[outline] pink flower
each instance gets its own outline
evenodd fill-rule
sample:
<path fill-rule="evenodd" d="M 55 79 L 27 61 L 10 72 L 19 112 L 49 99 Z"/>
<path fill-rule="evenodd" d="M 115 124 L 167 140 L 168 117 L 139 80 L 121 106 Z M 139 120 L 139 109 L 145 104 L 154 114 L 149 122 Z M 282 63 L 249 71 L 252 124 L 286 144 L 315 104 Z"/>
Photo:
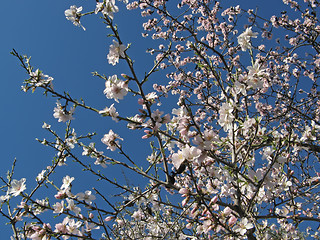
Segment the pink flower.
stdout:
<path fill-rule="evenodd" d="M 61 233 L 66 233 L 68 232 L 67 227 L 68 221 L 69 223 L 69 218 L 67 217 L 65 218 L 64 219 L 62 223 L 60 223 L 56 224 L 55 227 L 56 228 L 54 232 Z"/>

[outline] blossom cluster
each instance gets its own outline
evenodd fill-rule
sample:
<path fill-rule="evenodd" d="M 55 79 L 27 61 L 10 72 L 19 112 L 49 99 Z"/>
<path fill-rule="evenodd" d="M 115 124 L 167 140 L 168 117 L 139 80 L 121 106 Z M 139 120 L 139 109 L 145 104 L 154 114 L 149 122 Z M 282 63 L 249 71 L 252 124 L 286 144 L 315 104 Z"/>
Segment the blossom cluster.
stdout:
<path fill-rule="evenodd" d="M 140 9 L 143 19 L 144 37 L 149 37 L 160 45 L 147 51 L 154 57 L 154 64 L 142 73 L 130 56 L 130 48 L 122 44 L 122 39 L 114 20 L 114 14 L 120 12 L 114 0 L 97 1 L 94 11 L 82 14 L 82 7 L 71 6 L 65 13 L 66 18 L 78 27 L 82 17 L 100 13 L 113 39 L 107 58 L 111 68 L 124 58 L 128 68 L 121 68 L 123 80 L 116 75 L 93 74 L 105 80 L 104 96 L 117 102 L 100 111 L 72 98 L 67 94 L 60 94 L 51 87 L 52 78 L 37 70 L 32 73 L 30 65 L 26 66 L 30 77 L 29 84 L 33 87 L 42 87 L 54 96 L 65 102 L 65 106 L 57 101 L 53 116 L 60 122 L 68 122 L 63 138 L 46 123 L 42 127 L 52 134 L 54 140 L 42 140 L 43 144 L 52 148 L 57 152 L 51 165 L 42 170 L 36 178 L 36 187 L 27 195 L 26 179 L 15 180 L 10 172 L 5 183 L 6 195 L 1 196 L 1 203 L 10 204 L 12 198 L 23 198 L 14 212 L 1 213 L 9 218 L 14 228 L 16 236 L 21 233 L 32 239 L 67 238 L 76 237 L 86 239 L 225 239 L 320 239 L 320 233 L 316 226 L 320 220 L 320 208 L 317 203 L 320 198 L 319 146 L 320 132 L 320 98 L 318 82 L 320 75 L 320 49 L 317 40 L 320 30 L 317 11 L 320 7 L 318 1 L 308 0 L 300 3 L 290 0 L 282 1 L 289 7 L 278 16 L 271 16 L 270 20 L 260 17 L 256 11 L 243 9 L 240 5 L 228 7 L 224 1 L 181 0 L 174 6 L 162 0 L 123 1 L 129 10 Z M 94 143 L 95 134 L 78 135 L 72 128 L 74 107 L 67 111 L 68 104 L 109 117 L 120 127 L 125 125 L 128 129 L 110 130 L 101 137 L 101 143 Z M 66 166 L 66 158 L 71 158 L 70 165 L 82 167 L 84 183 L 82 192 L 74 192 L 75 178 L 68 175 L 62 178 L 62 186 L 57 185 L 53 177 L 58 167 Z M 53 187 L 55 194 L 43 199 L 34 199 L 33 193 L 44 186 Z M 137 109 L 133 108 L 124 113 L 121 100 L 125 97 L 137 104 Z M 56 222 L 45 223 L 41 215 L 45 210 L 56 217 Z M 137 136 L 140 142 L 126 141 L 115 132 L 123 134 L 130 131 L 130 139 Z M 90 188 L 85 188 L 91 176 L 103 183 Z M 102 142 L 110 150 L 106 153 L 98 150 Z M 116 179 L 117 170 L 126 177 Z M 261 44 L 256 46 L 251 42 L 254 37 Z M 115 195 L 111 188 L 118 190 Z M 273 41 L 274 35 L 280 38 Z"/>

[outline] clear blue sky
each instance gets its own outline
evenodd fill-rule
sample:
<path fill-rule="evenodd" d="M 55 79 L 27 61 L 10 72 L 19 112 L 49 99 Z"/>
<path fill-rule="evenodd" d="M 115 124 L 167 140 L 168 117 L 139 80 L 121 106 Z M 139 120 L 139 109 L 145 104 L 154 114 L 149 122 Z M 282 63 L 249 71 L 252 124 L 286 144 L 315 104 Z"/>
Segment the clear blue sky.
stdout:
<path fill-rule="evenodd" d="M 111 105 L 113 101 L 109 100 L 103 95 L 104 83 L 101 79 L 92 77 L 91 72 L 96 71 L 102 74 L 110 75 L 124 73 L 129 69 L 121 62 L 114 67 L 108 64 L 106 56 L 112 39 L 106 37 L 109 32 L 96 15 L 81 19 L 86 31 L 74 26 L 65 19 L 64 11 L 74 4 L 85 7 L 83 12 L 93 10 L 96 2 L 92 0 L 80 1 L 18 0 L 16 1 L 2 1 L 0 7 L 0 22 L 2 32 L 0 42 L 1 95 L 0 106 L 2 115 L 0 127 L 1 135 L 0 141 L 2 166 L 0 170 L 0 175 L 5 176 L 6 171 L 10 168 L 14 158 L 18 159 L 15 174 L 16 179 L 27 177 L 27 190 L 31 190 L 35 183 L 34 179 L 39 172 L 50 163 L 53 153 L 50 149 L 39 144 L 34 138 L 51 138 L 41 127 L 44 121 L 51 125 L 62 134 L 65 124 L 59 123 L 52 117 L 55 100 L 50 97 L 43 96 L 40 90 L 32 94 L 19 91 L 23 81 L 27 77 L 25 72 L 19 65 L 18 60 L 9 54 L 13 47 L 21 54 L 32 56 L 31 62 L 35 68 L 42 69 L 44 73 L 54 77 L 54 88 L 60 92 L 67 91 L 75 98 L 84 98 L 88 104 L 100 109 Z M 129 53 L 134 59 L 141 75 L 149 69 L 144 66 L 152 66 L 152 58 L 145 54 L 146 47 L 153 47 L 154 43 L 141 37 L 142 27 L 142 20 L 139 16 L 139 11 L 125 11 L 123 3 L 119 2 L 120 12 L 115 15 L 115 21 L 118 25 L 124 43 L 133 43 Z M 98 132 L 97 142 L 100 142 L 101 137 L 112 128 L 125 138 L 127 143 L 132 142 L 126 145 L 128 151 L 145 157 L 148 151 L 139 149 L 135 145 L 134 135 L 128 135 L 126 131 L 121 130 L 122 124 L 117 124 L 91 113 L 86 114 L 83 110 L 77 109 L 73 126 L 79 133 Z M 253 1 L 246 0 L 237 2 L 254 7 L 258 5 L 270 15 L 281 11 L 265 1 Z M 9 239 L 11 232 L 9 228 L 0 224 L 1 239 Z M 130 111 L 135 104 L 129 99 L 125 100 L 119 109 Z M 80 173 L 68 173 L 76 178 L 75 185 L 82 181 Z M 71 169 L 67 167 L 57 174 L 63 177 Z M 99 150 L 109 151 L 99 143 Z M 4 219 L 0 218 L 0 223 L 4 223 Z M 79 188 L 78 191 L 88 190 Z"/>

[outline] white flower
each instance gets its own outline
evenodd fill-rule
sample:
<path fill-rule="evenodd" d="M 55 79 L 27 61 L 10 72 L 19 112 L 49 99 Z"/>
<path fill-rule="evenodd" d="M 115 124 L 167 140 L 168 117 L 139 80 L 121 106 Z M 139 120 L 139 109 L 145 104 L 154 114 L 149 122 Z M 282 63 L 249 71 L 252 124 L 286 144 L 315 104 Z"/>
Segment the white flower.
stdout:
<path fill-rule="evenodd" d="M 36 181 L 40 182 L 41 181 L 45 178 L 44 177 L 46 170 L 42 170 L 41 173 L 38 174 L 36 178 Z"/>
<path fill-rule="evenodd" d="M 254 32 L 252 32 L 251 27 L 248 28 L 244 31 L 246 32 L 244 32 L 238 36 L 238 43 L 241 47 L 242 51 L 246 51 L 247 49 L 251 49 L 251 45 L 250 40 L 252 38 L 257 38 L 258 33 Z"/>
<path fill-rule="evenodd" d="M 172 162 L 175 168 L 178 169 L 179 169 L 180 165 L 186 160 L 190 161 L 200 156 L 201 155 L 201 151 L 200 149 L 193 146 L 191 147 L 187 145 L 186 147 L 181 150 L 178 151 L 178 153 L 174 153 L 172 156 Z"/>
<path fill-rule="evenodd" d="M 233 105 L 230 103 L 223 103 L 221 107 L 220 106 L 219 115 L 220 115 L 219 118 L 218 122 L 224 129 L 224 131 L 229 131 L 227 130 L 231 129 L 233 120 L 234 119 L 234 115 L 232 114 L 233 110 Z"/>
<path fill-rule="evenodd" d="M 9 195 L 1 195 L 0 198 L 0 204 L 9 199 Z"/>
<path fill-rule="evenodd" d="M 65 217 L 62 223 L 59 223 L 55 225 L 56 230 L 55 228 L 54 232 L 61 233 L 66 233 L 68 232 L 67 227 L 67 225 L 70 219 L 68 218 L 70 217 L 66 217 L 66 219 Z M 66 237 L 65 239 L 67 239 Z"/>
<path fill-rule="evenodd" d="M 59 188 L 62 189 L 67 189 L 69 188 L 71 184 L 74 179 L 74 177 L 71 177 L 67 175 L 67 176 L 64 177 L 62 181 L 63 181 L 63 183 L 61 187 Z"/>
<path fill-rule="evenodd" d="M 182 148 L 182 153 L 185 159 L 190 160 L 191 160 L 200 156 L 201 154 L 201 150 L 195 147 L 194 146 L 190 147 L 187 145 L 183 150 Z"/>
<path fill-rule="evenodd" d="M 263 88 L 264 82 L 262 78 L 263 77 L 269 74 L 267 73 L 266 72 L 266 68 L 261 65 L 263 64 L 259 64 L 258 60 L 257 59 L 253 65 L 254 66 L 248 66 L 247 69 L 249 70 L 247 83 L 250 89 L 250 87 L 254 88 L 252 89 Z"/>
<path fill-rule="evenodd" d="M 68 223 L 67 228 L 68 233 L 71 234 L 81 236 L 82 234 L 79 229 L 81 227 L 82 223 L 79 221 L 76 222 L 74 219 L 69 219 Z"/>
<path fill-rule="evenodd" d="M 76 215 L 79 215 L 80 211 L 81 213 L 81 208 L 76 206 L 74 202 L 74 200 L 68 198 L 66 199 L 68 203 L 67 209 L 74 212 Z"/>
<path fill-rule="evenodd" d="M 131 129 L 135 129 L 140 126 L 143 121 L 143 118 L 139 115 L 137 114 L 133 117 L 128 117 L 128 118 L 130 121 L 127 125 L 128 128 Z"/>
<path fill-rule="evenodd" d="M 123 97 L 127 95 L 128 91 L 128 88 L 127 83 L 118 79 L 117 75 L 113 75 L 113 76 L 108 78 L 108 79 L 105 83 L 106 89 L 105 87 L 104 93 L 108 99 L 112 99 L 113 98 L 116 102 L 120 102 L 117 100 L 122 99 L 123 99 Z M 112 110 L 114 111 L 113 108 Z"/>
<path fill-rule="evenodd" d="M 75 110 L 75 108 L 73 107 L 69 110 L 71 111 L 65 111 L 61 105 L 59 101 L 57 101 L 56 105 L 58 106 L 54 108 L 54 112 L 53 116 L 58 119 L 58 122 L 64 122 L 75 119 L 72 116 L 72 115 Z"/>
<path fill-rule="evenodd" d="M 52 82 L 53 80 L 53 78 L 47 75 L 45 75 L 38 69 L 34 72 L 32 72 L 29 74 L 31 78 L 30 82 L 33 86 L 37 87 L 44 86 Z"/>
<path fill-rule="evenodd" d="M 263 153 L 262 160 L 266 159 L 270 161 L 272 159 L 271 155 L 273 154 L 274 150 L 270 147 L 266 147 L 263 149 Z"/>
<path fill-rule="evenodd" d="M 172 156 L 172 164 L 174 165 L 175 169 L 179 169 L 179 168 L 181 165 L 185 160 L 184 156 L 183 155 L 182 151 L 179 150 L 178 153 L 174 153 Z"/>
<path fill-rule="evenodd" d="M 90 143 L 89 146 L 83 146 L 83 150 L 82 155 L 88 156 L 92 154 L 92 153 L 96 151 L 96 149 L 94 145 L 94 143 Z"/>
<path fill-rule="evenodd" d="M 187 111 L 186 107 L 182 106 L 181 108 L 177 109 L 173 108 L 172 113 L 173 114 L 178 116 L 179 117 L 183 117 L 187 115 L 188 113 L 188 109 Z"/>
<path fill-rule="evenodd" d="M 43 123 L 42 128 L 46 129 L 50 129 L 51 127 L 52 126 L 44 122 L 44 125 Z"/>
<path fill-rule="evenodd" d="M 119 115 L 118 111 L 117 113 L 115 106 L 114 108 L 114 104 L 112 104 L 109 108 L 107 107 L 104 109 L 100 111 L 99 110 L 99 114 L 101 114 L 107 116 L 111 116 L 114 121 L 118 122 L 118 118 L 117 118 Z"/>
<path fill-rule="evenodd" d="M 253 66 L 248 66 L 247 68 L 249 71 L 248 76 L 250 79 L 250 76 L 260 77 L 266 75 L 266 68 L 261 65 L 258 60 L 256 60 Z"/>
<path fill-rule="evenodd" d="M 108 168 L 107 167 L 106 163 L 107 164 L 106 160 L 101 157 L 97 157 L 95 162 L 93 163 L 96 165 L 100 165 L 104 168 Z"/>
<path fill-rule="evenodd" d="M 104 10 L 104 2 L 97 2 L 96 5 L 95 14 L 96 14 L 101 11 L 102 11 L 103 8 Z"/>
<path fill-rule="evenodd" d="M 53 205 L 54 210 L 53 213 L 62 213 L 64 209 L 64 201 L 61 201 L 61 203 L 58 202 Z"/>
<path fill-rule="evenodd" d="M 118 136 L 120 135 L 115 134 L 111 129 L 107 135 L 106 133 L 102 139 L 101 138 L 102 143 L 106 144 L 109 147 L 106 149 L 110 149 L 111 151 L 115 151 L 116 149 L 119 145 L 119 141 L 116 141 L 116 139 L 124 140 Z"/>
<path fill-rule="evenodd" d="M 88 190 L 86 191 L 84 192 L 86 193 L 79 193 L 76 195 L 79 201 L 84 201 L 88 204 L 91 204 L 94 199 L 95 201 L 96 197 L 90 193 L 92 192 Z"/>
<path fill-rule="evenodd" d="M 86 220 L 85 223 L 85 230 L 86 232 L 90 232 L 92 230 L 96 229 L 100 229 L 100 227 L 93 223 L 88 223 Z"/>
<path fill-rule="evenodd" d="M 238 81 L 235 81 L 233 87 L 233 93 L 234 95 L 238 95 L 240 93 L 244 96 L 248 95 L 247 94 L 246 90 L 246 86 Z"/>
<path fill-rule="evenodd" d="M 65 9 L 65 14 L 66 18 L 72 22 L 75 26 L 80 26 L 84 29 L 82 30 L 86 30 L 81 24 L 80 22 L 81 12 L 83 8 L 81 7 L 78 8 L 74 5 L 69 7 L 71 8 L 66 10 Z"/>
<path fill-rule="evenodd" d="M 305 131 L 303 133 L 301 139 L 300 137 L 300 141 L 312 140 L 312 141 L 316 140 L 316 136 L 315 136 L 313 131 L 312 133 L 312 128 L 310 126 L 306 125 L 305 127 Z"/>
<path fill-rule="evenodd" d="M 256 123 L 256 120 L 253 118 L 248 118 L 243 124 L 243 134 L 246 135 L 247 135 L 247 134 L 252 126 Z"/>
<path fill-rule="evenodd" d="M 141 221 L 145 216 L 141 209 L 139 209 L 139 210 L 134 212 L 131 217 L 138 221 Z"/>
<path fill-rule="evenodd" d="M 74 148 L 76 143 L 78 142 L 76 137 L 76 133 L 75 132 L 73 128 L 71 135 L 73 136 L 68 138 L 65 140 L 67 146 L 72 149 Z"/>
<path fill-rule="evenodd" d="M 157 94 L 154 92 L 152 92 L 146 95 L 146 100 L 152 102 L 154 102 L 156 98 L 157 99 L 158 98 Z"/>
<path fill-rule="evenodd" d="M 113 40 L 113 44 L 111 46 L 110 44 L 109 53 L 107 56 L 109 64 L 116 65 L 119 61 L 119 57 L 125 58 L 125 54 L 124 51 L 126 50 L 126 46 L 122 44 L 121 45 L 115 40 Z"/>
<path fill-rule="evenodd" d="M 104 15 L 108 16 L 112 21 L 113 19 L 113 14 L 118 12 L 119 10 L 117 6 L 115 4 L 115 0 L 106 0 L 106 2 L 97 2 L 96 6 L 95 13 L 96 14 L 101 11 Z"/>
<path fill-rule="evenodd" d="M 210 130 L 207 129 L 203 132 L 202 136 L 198 135 L 194 138 L 193 143 L 197 145 L 198 145 L 199 150 L 200 149 L 210 150 L 215 147 L 213 146 L 215 145 L 214 142 L 218 141 L 218 137 L 216 133 L 212 130 Z"/>
<path fill-rule="evenodd" d="M 11 185 L 8 191 L 8 194 L 12 194 L 13 196 L 17 196 L 21 193 L 26 189 L 26 185 L 25 184 L 26 180 L 27 179 L 23 178 L 22 179 L 18 181 L 19 180 L 14 179 L 12 180 Z"/>
<path fill-rule="evenodd" d="M 249 222 L 247 218 L 242 218 L 239 224 L 236 225 L 234 230 L 235 232 L 239 232 L 242 236 L 246 233 L 248 229 L 250 229 L 254 227 L 252 223 Z"/>

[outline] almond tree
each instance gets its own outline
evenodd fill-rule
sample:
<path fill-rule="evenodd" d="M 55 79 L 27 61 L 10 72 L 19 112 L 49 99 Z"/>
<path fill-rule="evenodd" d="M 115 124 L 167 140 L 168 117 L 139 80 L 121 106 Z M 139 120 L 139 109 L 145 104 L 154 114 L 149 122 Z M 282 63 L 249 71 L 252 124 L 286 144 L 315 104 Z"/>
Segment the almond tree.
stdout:
<path fill-rule="evenodd" d="M 320 72 L 320 24 L 318 19 L 320 4 L 317 0 L 306 0 L 302 3 L 289 0 L 283 0 L 281 15 L 263 18 L 254 9 L 245 9 L 238 5 L 230 6 L 223 2 L 206 0 L 183 0 L 177 4 L 173 1 L 157 0 L 123 1 L 128 10 L 140 11 L 145 20 L 143 35 L 152 39 L 158 46 L 147 50 L 154 58 L 154 64 L 141 78 L 130 53 L 135 44 L 124 43 L 116 23 L 117 16 L 122 14 L 117 5 L 124 4 L 113 0 L 97 1 L 96 8 L 83 13 L 84 9 L 74 5 L 65 11 L 65 17 L 75 25 L 85 29 L 81 22 L 83 18 L 99 13 L 110 34 L 110 47 L 106 54 L 106 64 L 117 65 L 121 60 L 128 65 L 120 75 L 94 72 L 93 75 L 104 80 L 106 88 L 102 91 L 112 104 L 101 110 L 86 104 L 84 100 L 76 100 L 68 94 L 55 91 L 52 78 L 33 66 L 29 57 L 21 55 L 14 50 L 12 54 L 17 57 L 28 76 L 22 88 L 25 92 L 43 90 L 45 94 L 57 99 L 53 117 L 66 126 L 65 134 L 60 135 L 46 122 L 42 127 L 53 135 L 51 140 L 38 140 L 43 144 L 54 149 L 56 154 L 51 164 L 38 175 L 34 189 L 26 188 L 33 179 L 14 179 L 14 164 L 6 179 L 2 178 L 1 213 L 13 227 L 13 239 L 67 239 L 71 238 L 88 239 L 303 239 L 310 237 L 318 240 L 320 219 L 319 204 L 320 103 L 317 80 Z M 100 134 L 87 134 L 73 129 L 74 113 L 80 108 L 110 118 L 120 126 L 140 134 L 139 141 L 150 143 L 150 154 L 142 161 L 140 156 L 128 154 L 127 149 L 130 144 L 140 148 L 138 143 L 126 142 L 125 136 L 120 136 L 115 128 Z M 84 174 L 93 175 L 107 187 L 89 186 L 78 193 L 71 188 L 78 183 L 71 173 L 60 180 L 54 174 L 65 164 L 79 165 L 85 170 Z M 125 174 L 129 179 L 131 173 L 145 184 L 129 185 L 104 174 L 104 168 L 121 168 L 126 169 Z M 131 98 L 141 106 L 132 117 L 117 110 L 114 101 L 120 104 L 123 98 Z M 55 189 L 55 194 L 46 196 L 39 200 L 34 195 L 44 187 Z M 112 199 L 107 193 L 113 187 L 119 194 Z M 98 147 L 100 140 L 107 146 L 103 149 Z M 169 103 L 177 103 L 173 109 Z M 17 199 L 22 202 L 16 206 Z"/>

